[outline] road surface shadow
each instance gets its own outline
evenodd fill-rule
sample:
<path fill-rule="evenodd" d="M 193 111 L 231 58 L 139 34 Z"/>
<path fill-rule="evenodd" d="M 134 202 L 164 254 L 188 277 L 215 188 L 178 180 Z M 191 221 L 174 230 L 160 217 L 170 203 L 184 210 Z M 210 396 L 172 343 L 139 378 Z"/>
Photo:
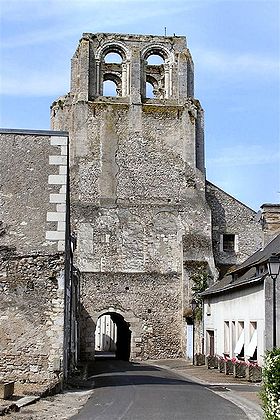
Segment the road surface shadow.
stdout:
<path fill-rule="evenodd" d="M 139 385 L 181 385 L 192 384 L 192 386 L 202 386 L 186 379 L 181 378 L 178 374 L 172 372 L 172 377 L 170 377 L 170 373 L 163 369 L 134 362 L 130 362 L 115 360 L 99 360 L 92 363 L 88 366 L 88 379 L 95 381 L 95 388 L 118 386 Z"/>

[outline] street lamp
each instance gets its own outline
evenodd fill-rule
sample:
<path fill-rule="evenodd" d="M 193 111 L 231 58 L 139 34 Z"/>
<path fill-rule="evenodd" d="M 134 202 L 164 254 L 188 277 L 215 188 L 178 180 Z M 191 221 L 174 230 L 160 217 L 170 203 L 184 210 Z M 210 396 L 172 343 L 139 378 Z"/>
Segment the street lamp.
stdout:
<path fill-rule="evenodd" d="M 269 276 L 272 278 L 273 282 L 273 303 L 272 307 L 273 313 L 273 341 L 272 339 L 273 348 L 276 348 L 276 280 L 279 274 L 280 270 L 280 262 L 279 255 L 274 254 L 270 255 L 272 256 L 268 259 L 267 265 L 268 263 L 268 268 Z"/>

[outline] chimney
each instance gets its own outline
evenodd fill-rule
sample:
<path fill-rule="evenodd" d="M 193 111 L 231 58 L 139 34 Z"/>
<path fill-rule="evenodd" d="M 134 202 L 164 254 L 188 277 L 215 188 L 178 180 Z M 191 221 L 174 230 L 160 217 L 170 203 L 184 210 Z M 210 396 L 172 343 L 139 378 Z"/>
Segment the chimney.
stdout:
<path fill-rule="evenodd" d="M 263 248 L 280 233 L 280 204 L 264 204 L 261 206 L 262 212 L 262 232 L 263 230 L 262 246 Z"/>

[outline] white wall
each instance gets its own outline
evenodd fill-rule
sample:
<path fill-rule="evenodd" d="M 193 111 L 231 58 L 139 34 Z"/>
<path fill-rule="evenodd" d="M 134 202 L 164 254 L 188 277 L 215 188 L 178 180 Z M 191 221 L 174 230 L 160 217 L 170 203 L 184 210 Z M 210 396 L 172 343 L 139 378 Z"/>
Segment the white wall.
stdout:
<path fill-rule="evenodd" d="M 230 357 L 234 357 L 234 347 L 232 330 L 235 322 L 235 328 L 238 329 L 238 322 L 244 322 L 245 346 L 245 359 L 249 343 L 252 336 L 252 326 L 250 323 L 257 322 L 257 341 L 258 363 L 262 365 L 262 357 L 264 354 L 264 322 L 265 316 L 263 283 L 246 289 L 242 289 L 226 294 L 218 294 L 220 295 L 205 298 L 204 305 L 204 319 L 205 353 L 209 352 L 209 348 L 207 348 L 207 330 L 213 330 L 215 338 L 215 354 L 223 355 L 225 348 L 225 336 L 224 332 L 225 326 L 225 321 L 229 321 L 230 336 L 229 343 Z"/>

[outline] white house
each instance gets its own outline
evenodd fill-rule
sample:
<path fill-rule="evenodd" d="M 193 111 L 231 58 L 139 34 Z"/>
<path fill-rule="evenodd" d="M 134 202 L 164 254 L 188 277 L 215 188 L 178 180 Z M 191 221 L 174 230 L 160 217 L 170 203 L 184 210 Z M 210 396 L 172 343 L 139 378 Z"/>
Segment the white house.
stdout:
<path fill-rule="evenodd" d="M 261 367 L 264 355 L 266 350 L 271 349 L 275 343 L 280 347 L 280 275 L 273 281 L 268 272 L 268 261 L 272 255 L 280 258 L 280 235 L 278 235 L 263 248 L 255 253 L 237 268 L 231 270 L 229 274 L 202 293 L 203 300 L 204 344 L 204 350 L 205 354 L 234 357 L 248 361 L 257 361 Z M 272 298 L 275 291 L 275 299 Z"/>

